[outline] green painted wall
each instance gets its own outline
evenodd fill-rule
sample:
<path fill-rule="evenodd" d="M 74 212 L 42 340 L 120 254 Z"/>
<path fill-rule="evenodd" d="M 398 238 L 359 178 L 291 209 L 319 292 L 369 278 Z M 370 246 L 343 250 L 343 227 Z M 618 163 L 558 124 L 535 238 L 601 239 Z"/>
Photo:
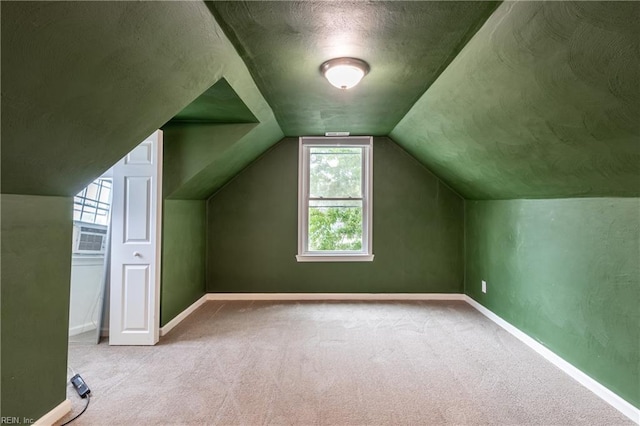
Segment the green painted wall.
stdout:
<path fill-rule="evenodd" d="M 373 250 L 376 257 L 373 262 L 353 263 L 297 263 L 295 259 L 297 248 L 297 181 L 298 139 L 285 139 L 208 200 L 208 259 L 207 291 L 212 292 L 463 292 L 463 200 L 388 138 L 374 138 Z"/>
<path fill-rule="evenodd" d="M 237 68 L 237 74 L 243 78 L 237 80 L 240 93 L 246 98 L 241 98 L 225 79 L 221 80 L 190 104 L 171 120 L 163 126 L 164 141 L 163 193 L 165 198 L 178 199 L 206 199 L 275 143 L 282 138 L 283 134 L 271 110 L 255 87 L 241 61 L 229 54 L 233 60 L 229 69 Z M 255 118 L 246 103 L 245 99 L 256 113 Z"/>
<path fill-rule="evenodd" d="M 535 2 L 503 2 L 447 68 L 390 133 L 392 138 L 467 199 L 562 198 L 608 196 L 640 196 L 640 73 L 640 25 L 640 2 Z"/>
<path fill-rule="evenodd" d="M 206 200 L 165 200 L 163 212 L 162 282 L 161 293 L 161 326 L 165 325 L 176 316 L 198 299 L 205 294 L 206 287 L 205 278 L 206 220 Z"/>
<path fill-rule="evenodd" d="M 2 212 L 1 221 L 2 248 L 1 253 L 1 415 L 31 418 L 36 420 L 66 399 L 67 347 L 72 237 L 72 197 L 27 196 L 2 194 L 0 198 Z"/>
<path fill-rule="evenodd" d="M 634 405 L 640 408 L 640 248 L 640 199 L 601 198 L 595 199 L 518 200 L 502 201 L 465 201 L 466 259 L 465 290 L 467 294 L 577 367 Z M 487 294 L 481 292 L 482 279 L 487 281 Z"/>
<path fill-rule="evenodd" d="M 186 156 L 193 155 L 206 157 L 215 152 L 216 154 L 206 166 L 191 174 L 193 170 L 186 171 L 192 177 L 187 181 L 181 182 L 180 188 L 172 193 L 170 198 L 185 199 L 206 199 L 250 164 L 258 157 L 281 139 L 283 135 L 278 124 L 272 116 L 268 121 L 262 122 L 237 140 L 231 148 L 219 150 L 217 146 L 210 146 L 206 150 L 187 153 Z M 217 130 L 203 128 L 193 129 L 194 133 L 201 132 L 195 139 L 213 141 L 218 140 Z M 238 130 L 244 133 L 246 124 L 236 124 Z M 181 149 L 189 149 L 191 146 L 183 145 Z"/>
<path fill-rule="evenodd" d="M 197 123 L 170 123 L 163 127 L 164 150 L 163 179 L 163 191 L 164 197 L 173 198 L 175 192 L 184 191 L 184 185 L 191 180 L 200 172 L 214 162 L 237 141 L 257 126 L 253 123 L 231 124 Z"/>

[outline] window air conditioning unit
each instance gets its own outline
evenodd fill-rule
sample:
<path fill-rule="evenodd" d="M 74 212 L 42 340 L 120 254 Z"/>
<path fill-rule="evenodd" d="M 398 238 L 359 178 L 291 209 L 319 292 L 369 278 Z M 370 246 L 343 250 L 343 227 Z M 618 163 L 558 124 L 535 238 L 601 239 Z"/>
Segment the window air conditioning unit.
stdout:
<path fill-rule="evenodd" d="M 84 254 L 97 254 L 104 253 L 105 251 L 107 236 L 107 227 L 102 225 L 90 224 L 86 224 L 79 222 L 74 222 L 73 243 L 73 253 Z"/>

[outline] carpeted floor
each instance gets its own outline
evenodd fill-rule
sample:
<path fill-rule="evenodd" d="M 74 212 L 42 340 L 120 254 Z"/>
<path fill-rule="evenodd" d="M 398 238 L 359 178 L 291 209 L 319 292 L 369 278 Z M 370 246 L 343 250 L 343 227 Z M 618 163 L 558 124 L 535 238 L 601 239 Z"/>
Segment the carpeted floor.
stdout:
<path fill-rule="evenodd" d="M 90 407 L 73 425 L 258 425 L 277 424 L 300 425 L 460 425 L 483 424 L 506 425 L 625 425 L 634 423 L 463 302 L 208 302 L 153 347 L 111 347 L 106 344 L 70 346 L 69 365 L 82 375 L 93 392 Z M 74 406 L 72 415 L 80 411 L 84 403 L 70 386 L 68 394 Z"/>

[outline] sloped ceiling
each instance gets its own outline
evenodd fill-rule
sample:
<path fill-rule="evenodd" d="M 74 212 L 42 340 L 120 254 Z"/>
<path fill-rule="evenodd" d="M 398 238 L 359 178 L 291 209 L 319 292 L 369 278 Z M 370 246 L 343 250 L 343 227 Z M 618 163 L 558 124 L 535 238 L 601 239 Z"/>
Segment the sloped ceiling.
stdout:
<path fill-rule="evenodd" d="M 280 138 L 282 133 L 273 115 L 262 115 L 263 123 L 259 121 L 227 81 L 223 78 L 208 89 L 163 126 L 164 138 L 163 197 L 171 199 L 204 199 L 208 197 Z"/>
<path fill-rule="evenodd" d="M 2 193 L 45 195 L 73 195 L 116 162 L 147 136 L 182 111 L 203 93 L 205 98 L 214 90 L 214 98 L 238 112 L 238 107 L 246 108 L 239 119 L 255 118 L 250 139 L 242 132 L 235 132 L 236 139 L 225 141 L 224 147 L 217 150 L 223 158 L 234 158 L 233 162 L 215 170 L 207 164 L 197 164 L 201 171 L 206 170 L 209 180 L 200 179 L 188 196 L 197 192 L 203 199 L 217 189 L 216 185 L 229 179 L 283 136 L 270 108 L 255 85 L 246 67 L 204 3 L 200 2 L 2 2 Z M 179 186 L 185 184 L 198 171 L 182 170 L 181 163 L 174 168 Z M 226 111 L 222 116 L 216 113 L 218 121 L 238 120 L 237 114 Z M 229 97 L 231 87 L 241 102 Z M 186 110 L 184 117 L 194 111 Z"/>
<path fill-rule="evenodd" d="M 483 2 L 337 2 L 215 2 L 208 5 L 248 66 L 286 135 L 295 136 L 345 130 L 357 134 L 387 134 L 466 198 L 485 199 L 596 196 L 640 196 L 640 159 L 639 20 L 640 2 L 506 2 L 499 5 Z M 353 56 L 368 60 L 372 69 L 359 86 L 346 92 L 332 88 L 320 75 L 317 68 L 324 60 L 339 56 Z"/>
<path fill-rule="evenodd" d="M 391 137 L 467 198 L 483 199 L 606 196 L 640 196 L 640 2 L 516 2 L 502 4 L 456 58 L 391 133 Z"/>
<path fill-rule="evenodd" d="M 169 196 L 175 198 L 206 198 L 282 137 L 346 130 L 356 134 L 390 135 L 393 139 L 467 198 L 498 198 L 598 196 L 640 196 L 640 140 L 639 39 L 640 3 L 634 2 L 401 2 L 304 2 L 2 2 L 2 193 L 72 195 L 115 162 L 151 132 L 175 117 L 182 120 L 165 139 Z M 344 93 L 332 87 L 320 75 L 318 67 L 327 58 L 349 55 L 369 60 L 372 70 L 359 86 Z M 224 92 L 238 95 L 225 100 L 238 107 L 244 105 L 255 120 L 224 115 Z M 222 96 L 207 106 L 206 98 L 216 86 Z M 213 108 L 205 122 L 193 123 Z"/>
<path fill-rule="evenodd" d="M 210 123 L 257 123 L 258 119 L 254 115 L 225 79 L 222 78 L 172 118 L 168 124 L 178 124 L 195 123 L 199 124 Z"/>
<path fill-rule="evenodd" d="M 207 3 L 246 63 L 271 108 L 286 136 L 321 135 L 328 131 L 349 131 L 353 134 L 387 135 L 496 7 L 497 2 L 425 2 L 285 1 L 247 2 L 243 1 Z M 319 67 L 325 60 L 343 56 L 354 56 L 369 62 L 372 72 L 356 87 L 347 91 L 340 91 L 331 86 L 320 74 Z"/>

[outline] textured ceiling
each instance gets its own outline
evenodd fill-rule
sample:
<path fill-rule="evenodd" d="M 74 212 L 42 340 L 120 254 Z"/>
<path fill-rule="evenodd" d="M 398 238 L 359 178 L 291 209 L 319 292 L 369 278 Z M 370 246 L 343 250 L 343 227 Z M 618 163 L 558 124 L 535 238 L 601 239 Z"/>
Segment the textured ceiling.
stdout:
<path fill-rule="evenodd" d="M 513 2 L 502 4 L 474 37 L 392 132 L 392 138 L 467 198 L 481 199 L 610 196 L 640 196 L 640 67 L 640 2 Z"/>
<path fill-rule="evenodd" d="M 540 198 L 586 196 L 640 196 L 640 2 L 474 2 L 304 2 L 101 2 L 2 2 L 2 193 L 72 195 L 171 117 L 178 119 L 165 139 L 167 191 L 172 198 L 206 198 L 282 137 L 345 130 L 357 134 L 389 135 L 466 198 Z M 346 92 L 333 88 L 320 76 L 318 67 L 325 59 L 344 55 L 360 57 L 370 62 L 372 70 L 359 86 Z"/>
<path fill-rule="evenodd" d="M 221 79 L 208 89 L 170 120 L 170 123 L 254 123 L 258 121 L 257 119 L 225 79 Z"/>
<path fill-rule="evenodd" d="M 271 2 L 208 2 L 214 14 L 247 65 L 256 83 L 270 105 L 284 133 L 290 136 L 323 134 L 327 131 L 349 131 L 353 134 L 387 135 L 495 8 L 496 2 L 347 2 L 343 1 Z M 342 56 L 354 56 L 367 61 L 372 69 L 358 87 L 345 91 L 334 88 L 320 75 L 319 66 L 324 60 Z"/>
<path fill-rule="evenodd" d="M 45 195 L 73 195 L 106 170 L 146 137 L 173 117 L 231 122 L 257 121 L 251 124 L 227 124 L 234 129 L 217 138 L 200 139 L 182 144 L 168 137 L 165 142 L 166 181 L 175 193 L 181 187 L 180 197 L 205 199 L 283 136 L 270 108 L 260 93 L 243 62 L 203 2 L 2 2 L 2 45 L 2 193 Z M 198 123 L 187 133 L 190 137 L 215 124 Z"/>
<path fill-rule="evenodd" d="M 216 75 L 203 72 L 203 68 L 217 60 L 221 50 L 211 48 L 218 37 L 208 34 L 214 19 L 203 14 L 199 4 L 107 2 L 2 2 L 2 193 L 53 195 L 73 195 L 108 168 L 217 80 Z M 207 25 L 183 26 L 182 21 L 203 22 Z"/>
<path fill-rule="evenodd" d="M 309 2 L 217 2 L 208 5 L 244 60 L 286 135 L 322 134 L 326 131 L 349 131 L 353 134 L 387 134 L 466 198 L 481 199 L 606 196 L 640 196 L 640 177 L 639 2 L 506 2 L 498 5 L 484 2 Z M 327 58 L 352 55 L 369 61 L 372 71 L 356 88 L 343 92 L 330 86 L 318 73 L 318 66 Z"/>

